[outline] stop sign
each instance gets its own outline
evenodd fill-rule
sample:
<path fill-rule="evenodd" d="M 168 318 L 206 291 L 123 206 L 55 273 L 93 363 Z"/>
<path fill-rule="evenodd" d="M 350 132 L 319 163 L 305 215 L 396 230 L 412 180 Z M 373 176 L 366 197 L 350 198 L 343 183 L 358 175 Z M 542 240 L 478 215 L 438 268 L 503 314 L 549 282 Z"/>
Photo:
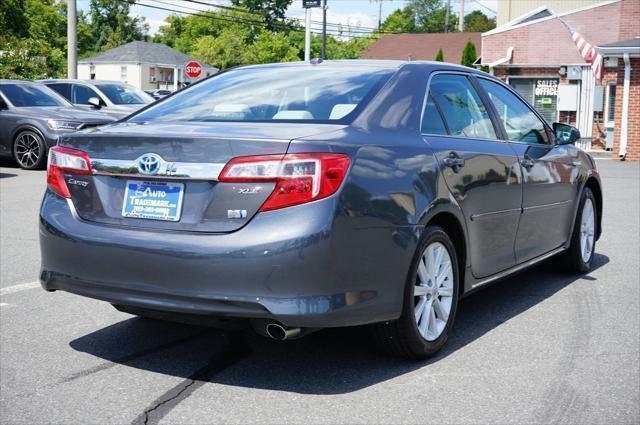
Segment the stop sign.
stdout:
<path fill-rule="evenodd" d="M 199 77 L 201 74 L 203 69 L 201 65 L 198 61 L 193 60 L 185 64 L 184 69 L 185 74 L 189 77 L 193 79 Z"/>

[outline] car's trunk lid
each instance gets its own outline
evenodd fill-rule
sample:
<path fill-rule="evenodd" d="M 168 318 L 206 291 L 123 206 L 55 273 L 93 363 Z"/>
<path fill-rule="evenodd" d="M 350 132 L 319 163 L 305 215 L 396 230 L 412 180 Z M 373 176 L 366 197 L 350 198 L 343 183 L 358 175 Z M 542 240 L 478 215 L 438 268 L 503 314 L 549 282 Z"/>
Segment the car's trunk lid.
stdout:
<path fill-rule="evenodd" d="M 244 226 L 257 212 L 274 188 L 274 183 L 219 183 L 216 178 L 224 166 L 231 158 L 242 156 L 285 154 L 292 139 L 339 130 L 342 126 L 295 123 L 291 124 L 269 123 L 166 123 L 140 124 L 123 123 L 74 134 L 63 138 L 59 145 L 86 152 L 91 160 L 93 175 L 64 174 L 77 213 L 82 219 L 125 227 L 164 230 L 206 232 L 230 232 Z"/>

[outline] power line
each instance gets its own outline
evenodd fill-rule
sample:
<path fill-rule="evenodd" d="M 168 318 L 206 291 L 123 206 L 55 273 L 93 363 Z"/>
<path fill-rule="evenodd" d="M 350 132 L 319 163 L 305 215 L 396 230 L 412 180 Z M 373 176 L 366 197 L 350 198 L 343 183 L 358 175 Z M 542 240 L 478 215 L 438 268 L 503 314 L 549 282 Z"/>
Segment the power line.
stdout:
<path fill-rule="evenodd" d="M 199 13 L 193 13 L 149 4 L 141 3 L 137 0 L 115 0 L 117 1 L 139 6 L 161 10 L 193 16 L 200 16 L 215 20 L 261 26 L 262 27 L 269 27 L 266 23 L 253 20 L 227 16 L 222 16 L 211 12 L 201 11 L 197 9 Z M 304 29 L 284 23 L 274 23 L 274 26 L 285 27 L 290 31 L 303 32 Z M 377 35 L 372 34 L 368 37 L 349 35 L 353 31 L 349 31 L 348 34 L 336 33 L 329 34 L 335 36 L 339 36 L 351 38 L 364 38 L 366 39 L 373 38 Z M 313 34 L 320 35 L 316 32 L 313 32 Z M 151 0 L 157 2 L 159 0 Z M 185 6 L 177 6 L 181 8 Z"/>
<path fill-rule="evenodd" d="M 226 10 L 234 11 L 257 16 L 263 19 L 263 15 L 255 12 L 251 12 L 245 9 L 234 7 L 214 4 L 199 0 L 182 0 L 189 3 L 199 4 L 210 7 L 218 8 Z M 350 29 L 361 30 L 369 32 L 372 32 L 376 30 L 376 28 L 362 26 L 348 25 Z M 327 26 L 340 27 L 346 26 L 344 24 L 327 22 Z M 303 22 L 305 20 L 301 18 L 291 18 L 290 16 L 289 20 L 294 20 L 299 22 Z M 322 21 L 315 21 L 311 20 L 312 24 L 322 25 Z M 191 9 L 200 11 L 202 11 L 198 9 Z M 180 7 L 187 7 L 185 6 L 177 6 Z"/>

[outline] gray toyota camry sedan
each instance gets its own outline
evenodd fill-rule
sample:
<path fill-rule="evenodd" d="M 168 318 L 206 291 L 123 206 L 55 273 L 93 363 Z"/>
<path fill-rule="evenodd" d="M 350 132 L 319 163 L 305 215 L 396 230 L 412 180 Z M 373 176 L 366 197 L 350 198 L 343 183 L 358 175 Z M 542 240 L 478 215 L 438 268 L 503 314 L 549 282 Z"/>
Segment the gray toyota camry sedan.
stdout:
<path fill-rule="evenodd" d="M 112 303 L 117 309 L 142 316 L 199 323 L 249 323 L 262 335 L 281 340 L 298 337 L 318 328 L 369 325 L 380 345 L 391 353 L 410 358 L 424 358 L 440 350 L 451 331 L 461 297 L 558 254 L 570 272 L 585 273 L 591 268 L 602 219 L 602 189 L 593 158 L 571 144 L 580 137 L 576 128 L 557 123 L 550 126 L 521 96 L 497 79 L 470 68 L 431 62 L 340 61 L 247 66 L 220 73 L 150 106 L 114 125 L 81 131 L 61 138 L 51 152 L 40 220 L 42 262 L 41 281 L 46 291 L 62 290 Z"/>

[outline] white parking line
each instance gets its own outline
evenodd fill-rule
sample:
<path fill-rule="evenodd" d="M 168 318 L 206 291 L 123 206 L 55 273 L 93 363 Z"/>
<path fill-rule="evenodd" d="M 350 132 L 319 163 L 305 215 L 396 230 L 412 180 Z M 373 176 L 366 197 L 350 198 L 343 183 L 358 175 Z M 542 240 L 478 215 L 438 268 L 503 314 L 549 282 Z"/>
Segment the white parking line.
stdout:
<path fill-rule="evenodd" d="M 39 287 L 40 287 L 40 282 L 36 281 L 34 282 L 30 282 L 11 286 L 3 288 L 0 289 L 0 296 L 2 296 L 22 291 L 32 289 Z"/>

